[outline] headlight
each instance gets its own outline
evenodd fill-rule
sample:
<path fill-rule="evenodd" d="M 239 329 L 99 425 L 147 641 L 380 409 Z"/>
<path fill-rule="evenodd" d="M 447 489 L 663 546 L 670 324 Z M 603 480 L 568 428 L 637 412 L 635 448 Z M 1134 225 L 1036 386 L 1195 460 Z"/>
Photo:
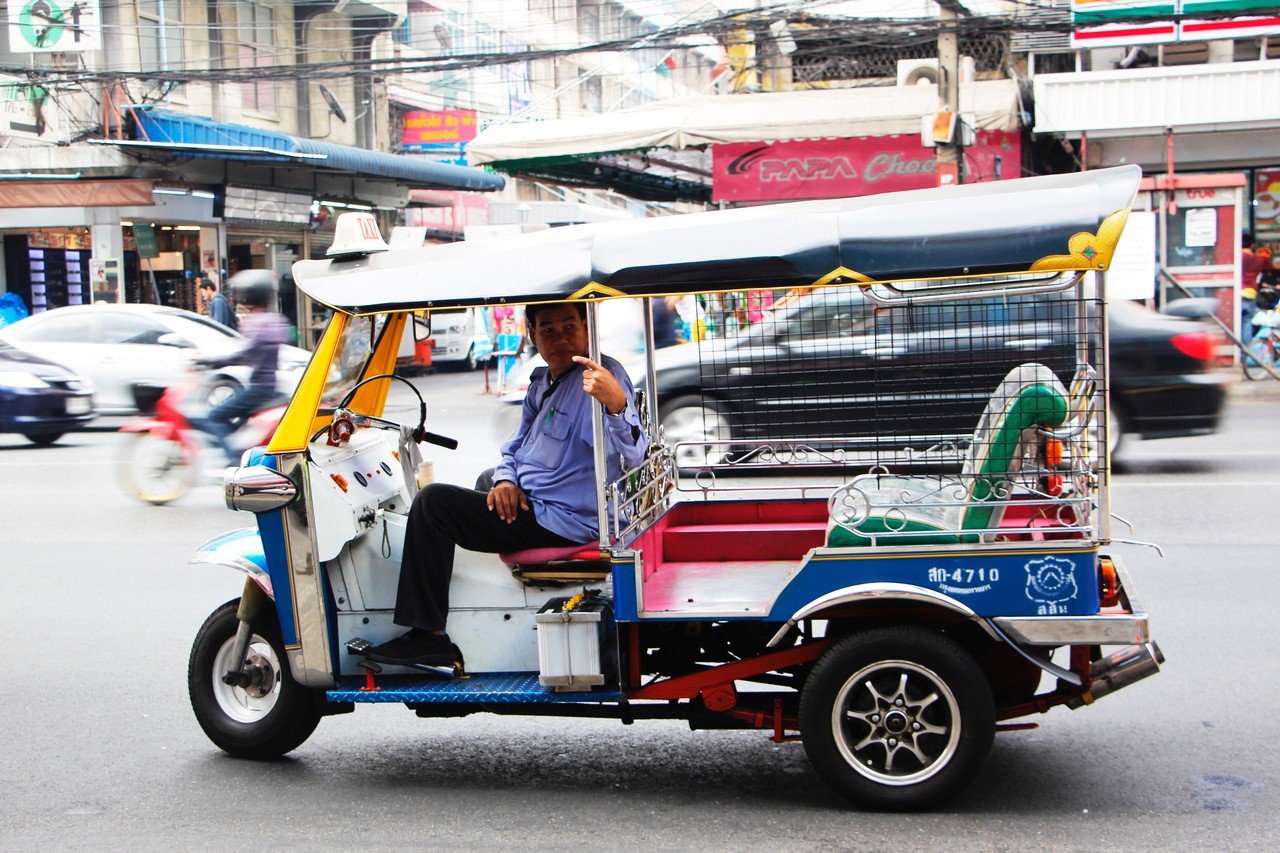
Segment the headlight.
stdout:
<path fill-rule="evenodd" d="M 21 371 L 0 371 L 0 386 L 18 389 L 34 389 L 50 387 L 48 383 L 33 374 Z"/>

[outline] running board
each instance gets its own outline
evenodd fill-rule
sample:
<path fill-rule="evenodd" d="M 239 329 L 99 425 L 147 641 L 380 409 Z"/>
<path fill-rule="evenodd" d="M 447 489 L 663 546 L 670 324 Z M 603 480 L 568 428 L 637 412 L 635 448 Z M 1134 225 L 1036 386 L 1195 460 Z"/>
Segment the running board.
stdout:
<path fill-rule="evenodd" d="M 400 676 L 378 675 L 375 689 L 369 689 L 363 679 L 342 678 L 338 687 L 326 691 L 326 701 L 333 703 L 399 703 L 412 704 L 457 703 L 491 704 L 504 703 L 587 703 L 618 702 L 623 696 L 617 689 L 558 692 L 540 684 L 538 672 L 472 674 L 455 678 L 424 678 L 416 675 Z"/>

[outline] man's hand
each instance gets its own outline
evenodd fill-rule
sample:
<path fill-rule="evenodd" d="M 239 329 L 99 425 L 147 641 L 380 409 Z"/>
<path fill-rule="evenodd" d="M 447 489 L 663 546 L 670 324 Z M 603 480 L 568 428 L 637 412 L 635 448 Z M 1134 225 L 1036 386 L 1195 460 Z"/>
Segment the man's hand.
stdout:
<path fill-rule="evenodd" d="M 487 496 L 487 506 L 491 511 L 495 511 L 500 519 L 510 524 L 515 520 L 520 509 L 528 510 L 530 508 L 524 492 L 514 483 L 510 481 L 500 481 L 492 487 Z"/>
<path fill-rule="evenodd" d="M 574 356 L 573 361 L 584 366 L 583 385 L 584 391 L 603 405 L 609 414 L 620 414 L 627 406 L 626 394 L 616 377 L 606 368 L 584 356 Z"/>

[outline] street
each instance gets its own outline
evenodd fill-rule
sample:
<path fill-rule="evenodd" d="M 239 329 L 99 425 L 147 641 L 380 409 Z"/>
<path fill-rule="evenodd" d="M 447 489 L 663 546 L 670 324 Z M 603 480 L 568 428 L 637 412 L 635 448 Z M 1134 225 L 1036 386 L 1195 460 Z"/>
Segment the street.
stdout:
<path fill-rule="evenodd" d="M 229 759 L 210 744 L 195 722 L 186 695 L 187 654 L 203 618 L 241 589 L 240 573 L 185 562 L 206 539 L 254 519 L 228 511 L 212 478 L 170 507 L 144 506 L 122 492 L 113 473 L 119 418 L 40 450 L 16 435 L 0 435 L 0 576 L 4 580 L 0 760 L 6 789 L 0 814 L 0 849 L 89 849 L 614 848 L 820 850 L 876 849 L 1259 850 L 1280 842 L 1280 771 L 1272 755 L 1280 734 L 1280 682 L 1270 644 L 1277 640 L 1276 520 L 1270 496 L 1280 488 L 1279 390 L 1251 387 L 1234 392 L 1221 433 L 1209 437 L 1126 443 L 1113 490 L 1113 510 L 1135 526 L 1115 525 L 1115 536 L 1157 543 L 1164 551 L 1118 544 L 1168 661 L 1161 673 L 1076 712 L 1061 708 L 1033 720 L 1042 728 L 1001 734 L 980 778 L 965 794 L 933 814 L 893 815 L 852 811 L 812 773 L 800 742 L 775 745 L 761 732 L 690 732 L 683 723 L 587 721 L 478 715 L 455 720 L 421 720 L 399 705 L 357 707 L 355 714 L 325 718 L 308 742 L 281 762 L 255 763 Z M 414 380 L 427 396 L 429 429 L 461 439 L 458 452 L 431 449 L 437 480 L 471 484 L 519 414 L 482 392 L 479 373 L 444 373 Z M 395 394 L 392 415 L 410 416 L 409 395 Z"/>

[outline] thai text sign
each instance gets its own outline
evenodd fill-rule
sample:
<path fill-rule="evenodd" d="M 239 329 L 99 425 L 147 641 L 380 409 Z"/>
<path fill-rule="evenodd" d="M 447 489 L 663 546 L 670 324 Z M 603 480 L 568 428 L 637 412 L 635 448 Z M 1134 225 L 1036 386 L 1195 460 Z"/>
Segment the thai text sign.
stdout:
<path fill-rule="evenodd" d="M 476 114 L 474 110 L 460 109 L 434 111 L 409 111 L 404 114 L 401 140 L 402 148 L 411 150 L 446 146 L 456 148 L 475 138 L 477 131 Z"/>
<path fill-rule="evenodd" d="M 937 186 L 935 149 L 922 147 L 919 135 L 901 136 L 738 143 L 713 146 L 713 201 L 737 202 L 848 197 Z M 977 132 L 975 145 L 964 148 L 966 183 L 1021 177 L 1020 136 L 1014 131 Z"/>

